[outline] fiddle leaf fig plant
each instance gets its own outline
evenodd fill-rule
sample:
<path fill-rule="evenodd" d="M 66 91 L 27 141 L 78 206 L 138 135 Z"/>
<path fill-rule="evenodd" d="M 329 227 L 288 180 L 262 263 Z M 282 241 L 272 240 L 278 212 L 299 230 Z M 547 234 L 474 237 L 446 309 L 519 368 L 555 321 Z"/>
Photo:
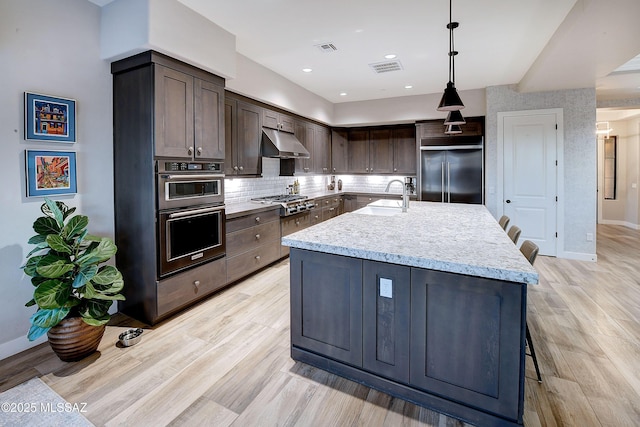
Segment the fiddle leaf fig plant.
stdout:
<path fill-rule="evenodd" d="M 73 215 L 76 209 L 69 207 L 61 201 L 53 201 L 46 198 L 40 209 L 44 215 L 36 219 L 32 227 L 37 234 L 27 242 L 36 246 L 27 256 L 27 260 L 23 268 L 25 274 L 31 276 L 31 281 L 35 288 L 32 299 L 24 305 L 28 306 L 38 305 L 38 309 L 31 318 L 31 325 L 27 337 L 32 341 L 41 336 L 64 319 L 72 317 L 81 317 L 85 323 L 95 326 L 106 324 L 110 319 L 108 311 L 114 300 L 124 300 L 124 296 L 120 293 L 124 285 L 121 273 L 116 267 L 108 265 L 100 265 L 110 259 L 118 251 L 111 238 L 89 235 L 87 229 L 89 218 L 83 215 Z"/>

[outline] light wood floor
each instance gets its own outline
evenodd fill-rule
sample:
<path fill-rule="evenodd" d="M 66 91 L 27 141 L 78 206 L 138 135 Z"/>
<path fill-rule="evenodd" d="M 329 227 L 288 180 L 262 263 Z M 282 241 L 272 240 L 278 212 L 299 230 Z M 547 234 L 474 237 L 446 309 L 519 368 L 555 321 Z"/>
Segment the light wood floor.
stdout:
<path fill-rule="evenodd" d="M 252 426 L 463 426 L 460 422 L 311 367 L 292 361 L 289 355 L 288 262 L 285 260 L 158 326 L 145 329 L 141 343 L 128 349 L 116 346 L 118 334 L 127 327 L 137 326 L 136 322 L 119 315 L 107 329 L 98 354 L 76 363 L 60 362 L 46 343 L 0 362 L 0 392 L 37 375 L 70 403 L 86 402 L 87 418 L 96 425 L 157 426 L 165 425 Z M 541 275 L 541 285 L 529 287 L 529 322 L 542 372 L 544 384 L 537 384 L 531 359 L 527 356 L 525 426 L 639 426 L 640 416 L 640 232 L 617 226 L 600 226 L 598 230 L 598 263 L 539 257 L 535 265 Z"/>

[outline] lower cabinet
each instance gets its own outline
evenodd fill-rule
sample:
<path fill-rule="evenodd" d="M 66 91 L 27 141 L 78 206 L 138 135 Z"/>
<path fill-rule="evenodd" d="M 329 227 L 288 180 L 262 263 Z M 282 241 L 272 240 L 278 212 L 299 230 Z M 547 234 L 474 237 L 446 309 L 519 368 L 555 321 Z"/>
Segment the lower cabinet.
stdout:
<path fill-rule="evenodd" d="M 521 425 L 524 401 L 524 344 L 526 285 L 373 261 L 293 248 L 290 256 L 291 316 L 291 341 L 293 358 L 433 409 L 447 413 L 476 425 Z"/>
<path fill-rule="evenodd" d="M 174 275 L 166 279 L 157 282 L 157 318 L 163 317 L 191 303 L 200 298 L 221 288 L 226 285 L 226 261 L 224 257 Z"/>
<path fill-rule="evenodd" d="M 292 216 L 286 217 L 281 218 L 281 236 L 285 236 L 308 227 L 311 225 L 311 220 L 312 212 L 304 212 L 306 213 L 297 214 Z M 281 245 L 280 250 L 280 256 L 283 257 L 289 254 L 289 247 Z"/>
<path fill-rule="evenodd" d="M 291 254 L 290 267 L 291 283 L 290 302 L 291 312 L 291 342 L 293 346 L 298 346 L 329 357 L 358 367 L 362 367 L 362 262 L 357 259 L 330 255 L 314 252 L 295 250 Z"/>
<path fill-rule="evenodd" d="M 271 210 L 227 220 L 226 224 L 227 272 L 227 281 L 231 282 L 241 278 L 275 261 L 280 258 L 280 216 L 278 210 Z"/>

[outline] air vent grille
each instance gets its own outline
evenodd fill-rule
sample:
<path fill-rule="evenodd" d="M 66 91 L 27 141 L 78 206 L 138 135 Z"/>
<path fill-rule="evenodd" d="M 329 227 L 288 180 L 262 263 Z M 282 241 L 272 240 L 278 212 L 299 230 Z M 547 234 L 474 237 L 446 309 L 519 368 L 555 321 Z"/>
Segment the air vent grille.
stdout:
<path fill-rule="evenodd" d="M 374 72 L 379 73 L 383 73 L 403 70 L 403 67 L 399 61 L 384 61 L 386 62 L 373 63 L 369 65 Z"/>
<path fill-rule="evenodd" d="M 332 52 L 337 51 L 337 47 L 332 43 L 322 43 L 314 46 L 319 49 L 321 52 L 328 53 Z"/>

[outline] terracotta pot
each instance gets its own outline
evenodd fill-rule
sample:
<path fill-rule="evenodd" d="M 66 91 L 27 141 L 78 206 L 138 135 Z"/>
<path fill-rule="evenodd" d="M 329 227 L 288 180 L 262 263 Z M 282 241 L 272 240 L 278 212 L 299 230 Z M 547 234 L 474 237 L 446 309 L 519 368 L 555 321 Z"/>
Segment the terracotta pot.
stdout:
<path fill-rule="evenodd" d="M 62 361 L 77 361 L 95 352 L 99 345 L 105 330 L 105 325 L 99 326 L 92 326 L 87 324 L 79 317 L 75 317 L 62 320 L 58 325 L 49 330 L 47 334 L 49 342 L 53 350 Z"/>

